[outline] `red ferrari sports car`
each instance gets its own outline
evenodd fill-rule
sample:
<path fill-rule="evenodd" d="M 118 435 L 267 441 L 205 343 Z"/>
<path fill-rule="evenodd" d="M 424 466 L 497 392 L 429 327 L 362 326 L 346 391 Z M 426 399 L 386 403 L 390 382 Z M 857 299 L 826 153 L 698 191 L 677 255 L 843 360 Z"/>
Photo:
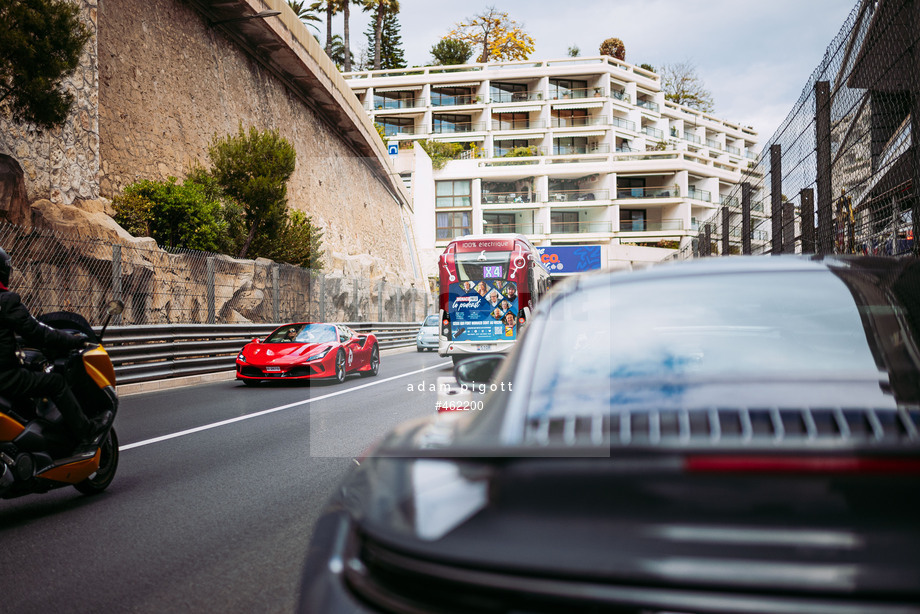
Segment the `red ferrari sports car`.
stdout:
<path fill-rule="evenodd" d="M 236 378 L 248 385 L 267 380 L 334 379 L 341 383 L 349 373 L 358 373 L 363 376 L 376 376 L 380 362 L 377 338 L 372 334 L 359 334 L 347 326 L 340 324 L 310 323 L 292 323 L 279 327 L 263 340 L 255 339 L 241 350 L 236 359 L 237 370 Z"/>

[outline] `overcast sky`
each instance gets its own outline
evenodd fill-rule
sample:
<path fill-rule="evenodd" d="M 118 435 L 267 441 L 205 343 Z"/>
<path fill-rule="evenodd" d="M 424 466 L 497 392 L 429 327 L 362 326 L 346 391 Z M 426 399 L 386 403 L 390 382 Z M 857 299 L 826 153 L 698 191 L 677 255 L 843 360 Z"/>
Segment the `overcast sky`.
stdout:
<path fill-rule="evenodd" d="M 716 117 L 754 127 L 761 145 L 772 135 L 798 99 L 809 78 L 856 4 L 856 0 L 474 0 L 400 0 L 399 22 L 408 66 L 430 64 L 430 49 L 457 23 L 491 6 L 507 13 L 534 38 L 536 48 L 530 59 L 548 59 L 566 57 L 569 46 L 579 46 L 582 56 L 597 55 L 600 42 L 609 37 L 620 37 L 626 45 L 626 62 L 656 66 L 689 60 L 713 95 Z M 353 7 L 350 28 L 353 53 L 358 57 L 371 16 Z M 340 14 L 333 20 L 333 32 L 341 35 L 343 21 Z M 325 25 L 319 24 L 321 36 L 325 35 Z"/>

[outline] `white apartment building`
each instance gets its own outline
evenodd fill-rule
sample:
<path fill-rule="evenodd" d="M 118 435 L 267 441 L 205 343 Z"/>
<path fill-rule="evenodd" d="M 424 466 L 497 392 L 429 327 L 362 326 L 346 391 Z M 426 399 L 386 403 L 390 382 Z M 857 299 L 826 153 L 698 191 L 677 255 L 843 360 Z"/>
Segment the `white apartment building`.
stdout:
<path fill-rule="evenodd" d="M 705 220 L 725 201 L 744 170 L 754 165 L 757 134 L 752 130 L 665 100 L 657 74 L 606 56 L 346 73 L 345 78 L 374 121 L 382 126 L 391 145 L 400 144 L 394 163 L 413 195 L 417 247 L 429 277 L 436 275 L 437 256 L 450 239 L 466 234 L 522 232 L 542 251 L 555 274 L 600 267 L 620 268 L 655 263 L 698 234 L 697 220 Z M 465 151 L 438 170 L 415 141 L 420 139 L 461 143 Z M 572 261 L 574 247 L 582 257 L 578 267 Z"/>

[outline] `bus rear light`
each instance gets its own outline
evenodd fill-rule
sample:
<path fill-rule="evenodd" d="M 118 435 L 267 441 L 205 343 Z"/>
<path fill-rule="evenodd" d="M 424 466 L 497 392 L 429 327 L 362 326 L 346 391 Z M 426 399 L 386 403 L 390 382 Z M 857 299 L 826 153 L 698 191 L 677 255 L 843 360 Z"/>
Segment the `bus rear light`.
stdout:
<path fill-rule="evenodd" d="M 523 326 L 525 324 L 526 320 L 524 316 L 520 316 L 518 320 L 519 326 Z"/>

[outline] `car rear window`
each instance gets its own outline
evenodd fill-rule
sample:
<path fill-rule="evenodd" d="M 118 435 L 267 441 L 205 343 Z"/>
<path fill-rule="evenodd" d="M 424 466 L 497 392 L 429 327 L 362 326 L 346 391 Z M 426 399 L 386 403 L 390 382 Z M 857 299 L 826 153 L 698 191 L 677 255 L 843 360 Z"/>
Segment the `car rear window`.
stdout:
<path fill-rule="evenodd" d="M 879 370 L 851 292 L 839 277 L 823 272 L 701 276 L 594 287 L 559 298 L 547 315 L 546 328 L 540 338 L 532 391 L 538 395 L 561 386 L 581 387 L 650 378 L 762 377 L 773 375 L 812 377 L 825 373 L 878 376 Z M 879 309 L 865 304 L 862 309 Z"/>

